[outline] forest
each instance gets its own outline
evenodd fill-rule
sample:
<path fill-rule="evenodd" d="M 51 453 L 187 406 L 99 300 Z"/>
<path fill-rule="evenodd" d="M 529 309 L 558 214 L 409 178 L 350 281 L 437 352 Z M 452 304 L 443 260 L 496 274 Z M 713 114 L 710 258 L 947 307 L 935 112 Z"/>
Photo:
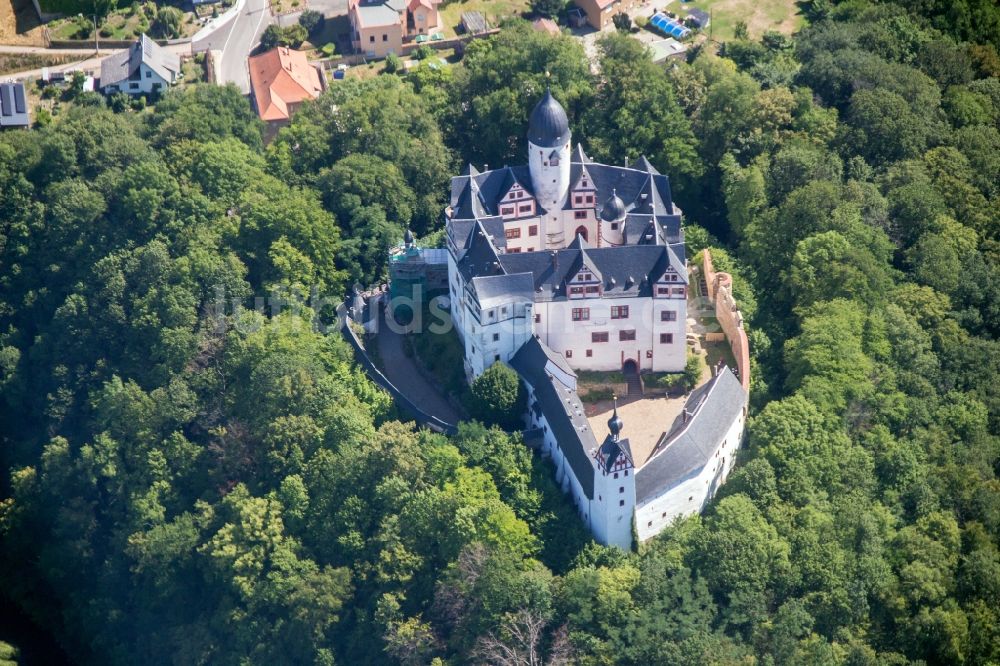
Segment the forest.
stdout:
<path fill-rule="evenodd" d="M 0 598 L 49 632 L 72 662 L 92 664 L 623 664 L 988 664 L 1000 662 L 1000 83 L 1000 10 L 988 0 L 814 1 L 804 5 L 809 25 L 792 38 L 777 33 L 701 48 L 675 67 L 654 66 L 639 41 L 614 33 L 600 41 L 599 74 L 592 74 L 580 42 L 514 25 L 469 46 L 460 66 L 336 83 L 266 146 L 257 116 L 235 88 L 200 86 L 167 93 L 152 111 L 116 113 L 90 95 L 45 128 L 0 136 Z M 330 301 L 385 276 L 385 249 L 411 227 L 428 244 L 439 242 L 449 177 L 465 165 L 522 163 L 528 112 L 547 85 L 568 109 L 574 136 L 594 159 L 618 164 L 645 154 L 670 180 L 684 214 L 690 254 L 711 245 L 718 268 L 730 271 L 748 325 L 754 370 L 747 441 L 730 480 L 704 514 L 681 521 L 630 553 L 592 542 L 543 462 L 514 435 L 472 421 L 449 438 L 403 423 L 387 395 L 367 380 L 340 336 L 327 330 Z"/>

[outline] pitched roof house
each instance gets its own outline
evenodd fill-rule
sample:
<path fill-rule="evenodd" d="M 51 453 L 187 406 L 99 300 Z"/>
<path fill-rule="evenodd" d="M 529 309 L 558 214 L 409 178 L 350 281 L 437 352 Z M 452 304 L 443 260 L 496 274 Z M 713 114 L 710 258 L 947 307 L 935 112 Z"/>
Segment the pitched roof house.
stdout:
<path fill-rule="evenodd" d="M 371 57 L 383 57 L 391 53 L 399 53 L 402 49 L 403 43 L 419 35 L 429 35 L 442 26 L 437 7 L 441 0 L 349 0 L 349 9 L 348 14 L 352 29 L 352 44 L 355 50 Z"/>
<path fill-rule="evenodd" d="M 249 67 L 252 91 L 256 109 L 262 120 L 269 121 L 287 121 L 303 101 L 316 98 L 322 91 L 321 79 L 316 68 L 309 64 L 304 53 L 279 46 L 269 51 L 249 58 Z"/>
<path fill-rule="evenodd" d="M 105 94 L 120 92 L 137 95 L 156 92 L 175 84 L 180 78 L 180 58 L 158 44 L 144 33 L 127 49 L 113 54 L 102 61 L 100 85 Z"/>
<path fill-rule="evenodd" d="M 18 82 L 14 83 L 0 83 L 0 128 L 26 128 L 30 125 L 28 107 L 23 83 Z"/>
<path fill-rule="evenodd" d="M 586 14 L 587 23 L 597 30 L 602 30 L 610 26 L 614 15 L 620 13 L 625 13 L 638 8 L 643 4 L 640 0 L 575 0 L 575 5 Z"/>

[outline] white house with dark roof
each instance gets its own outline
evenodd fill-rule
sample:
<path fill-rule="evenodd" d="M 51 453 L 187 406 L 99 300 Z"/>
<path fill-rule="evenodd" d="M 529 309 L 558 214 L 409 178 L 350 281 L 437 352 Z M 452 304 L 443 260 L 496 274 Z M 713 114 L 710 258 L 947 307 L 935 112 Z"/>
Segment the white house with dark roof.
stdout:
<path fill-rule="evenodd" d="M 480 172 L 470 165 L 452 183 L 451 204 L 446 214 L 452 316 L 465 348 L 465 373 L 471 380 L 496 361 L 508 362 L 528 336 L 537 334 L 546 346 L 563 355 L 574 368 L 591 370 L 682 371 L 686 360 L 685 331 L 688 279 L 680 211 L 672 202 L 668 180 L 643 157 L 628 167 L 593 163 L 579 146 L 571 152 L 569 123 L 561 106 L 548 92 L 532 113 L 529 128 L 529 165 Z"/>
<path fill-rule="evenodd" d="M 101 62 L 100 87 L 105 94 L 124 92 L 132 95 L 149 94 L 162 91 L 179 81 L 181 70 L 179 57 L 158 44 L 144 33 L 127 49 L 110 55 Z"/>
<path fill-rule="evenodd" d="M 691 394 L 678 421 L 669 426 L 646 459 L 636 460 L 616 409 L 605 435 L 592 432 L 576 389 L 576 370 L 682 371 L 685 365 L 688 274 L 680 209 L 673 204 L 668 180 L 643 157 L 630 166 L 602 165 L 590 160 L 579 145 L 573 150 L 565 109 L 547 92 L 531 114 L 528 133 L 529 165 L 481 171 L 470 165 L 452 181 L 451 201 L 446 213 L 450 303 L 453 320 L 464 349 L 466 375 L 470 381 L 495 362 L 508 363 L 518 372 L 528 391 L 528 426 L 541 434 L 541 452 L 553 462 L 559 482 L 598 541 L 629 548 L 635 535 L 642 541 L 656 534 L 674 518 L 701 510 L 727 476 L 742 438 L 748 395 L 729 368 L 717 369 L 712 379 Z"/>

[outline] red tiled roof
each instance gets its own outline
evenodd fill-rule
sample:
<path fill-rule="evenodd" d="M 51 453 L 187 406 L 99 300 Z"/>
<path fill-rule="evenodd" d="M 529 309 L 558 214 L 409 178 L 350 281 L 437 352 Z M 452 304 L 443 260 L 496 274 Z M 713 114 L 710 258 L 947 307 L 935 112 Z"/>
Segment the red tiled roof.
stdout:
<path fill-rule="evenodd" d="M 278 47 L 265 53 L 249 58 L 249 67 L 251 83 L 260 117 L 264 120 L 285 120 L 289 118 L 289 106 L 306 100 L 318 97 L 322 90 L 318 72 L 315 68 L 308 64 L 305 54 L 285 47 Z"/>

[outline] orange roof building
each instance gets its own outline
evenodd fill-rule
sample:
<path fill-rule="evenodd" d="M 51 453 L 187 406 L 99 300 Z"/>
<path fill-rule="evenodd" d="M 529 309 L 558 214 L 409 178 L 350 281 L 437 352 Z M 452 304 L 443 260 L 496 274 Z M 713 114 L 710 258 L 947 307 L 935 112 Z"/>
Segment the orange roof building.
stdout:
<path fill-rule="evenodd" d="M 532 25 L 535 30 L 540 32 L 544 32 L 553 36 L 560 36 L 560 30 L 557 24 L 552 20 L 548 18 L 540 18 L 533 21 Z"/>
<path fill-rule="evenodd" d="M 287 121 L 303 101 L 316 98 L 323 91 L 318 71 L 308 63 L 304 53 L 283 47 L 278 47 L 262 54 L 249 58 L 249 70 L 254 99 L 258 114 L 264 121 Z"/>

